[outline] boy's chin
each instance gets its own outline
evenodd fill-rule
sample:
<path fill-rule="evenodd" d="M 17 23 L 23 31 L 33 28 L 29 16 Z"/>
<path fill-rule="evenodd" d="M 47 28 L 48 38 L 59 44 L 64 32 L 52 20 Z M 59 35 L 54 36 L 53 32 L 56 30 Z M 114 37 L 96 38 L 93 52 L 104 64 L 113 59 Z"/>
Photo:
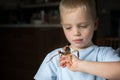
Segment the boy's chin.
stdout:
<path fill-rule="evenodd" d="M 75 44 L 76 45 L 72 45 L 70 46 L 74 49 L 83 49 L 87 47 L 85 45 Z"/>

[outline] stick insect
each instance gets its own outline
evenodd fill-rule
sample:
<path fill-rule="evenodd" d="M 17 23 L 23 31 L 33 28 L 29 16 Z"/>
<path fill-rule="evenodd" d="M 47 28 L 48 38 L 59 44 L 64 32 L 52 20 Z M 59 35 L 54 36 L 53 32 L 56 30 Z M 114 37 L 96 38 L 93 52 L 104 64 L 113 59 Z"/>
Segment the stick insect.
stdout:
<path fill-rule="evenodd" d="M 76 50 L 75 50 L 71 52 L 70 47 L 68 45 L 63 48 L 64 50 L 64 52 L 60 51 L 58 51 L 58 54 L 52 56 L 48 62 L 47 63 L 52 60 L 55 56 L 59 55 L 63 56 L 61 55 L 67 55 L 65 56 L 69 55 L 73 54 L 72 53 L 77 51 L 77 57 L 79 57 L 79 52 Z"/>

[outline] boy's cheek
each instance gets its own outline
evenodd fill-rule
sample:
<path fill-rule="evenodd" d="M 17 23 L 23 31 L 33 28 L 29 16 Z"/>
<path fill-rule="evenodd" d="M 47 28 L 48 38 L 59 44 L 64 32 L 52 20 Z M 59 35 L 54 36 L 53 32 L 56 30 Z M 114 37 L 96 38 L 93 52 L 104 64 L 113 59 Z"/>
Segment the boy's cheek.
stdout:
<path fill-rule="evenodd" d="M 84 33 L 84 37 L 87 38 L 92 38 L 93 34 L 93 31 L 90 32 L 89 30 L 88 32 Z"/>

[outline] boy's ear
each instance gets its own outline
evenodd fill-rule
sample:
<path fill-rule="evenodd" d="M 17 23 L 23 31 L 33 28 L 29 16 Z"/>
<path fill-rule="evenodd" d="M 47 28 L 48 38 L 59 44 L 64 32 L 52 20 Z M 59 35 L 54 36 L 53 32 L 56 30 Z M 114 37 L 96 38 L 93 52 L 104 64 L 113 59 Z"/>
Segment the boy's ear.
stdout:
<path fill-rule="evenodd" d="M 95 31 L 98 29 L 99 23 L 99 19 L 97 18 L 95 22 L 95 27 L 94 25 L 95 29 L 94 27 Z"/>

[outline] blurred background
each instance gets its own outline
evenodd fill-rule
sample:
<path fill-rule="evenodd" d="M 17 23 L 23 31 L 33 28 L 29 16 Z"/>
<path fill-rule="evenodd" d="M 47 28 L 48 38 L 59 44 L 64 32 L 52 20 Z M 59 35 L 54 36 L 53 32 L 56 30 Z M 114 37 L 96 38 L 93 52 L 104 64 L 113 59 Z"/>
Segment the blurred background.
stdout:
<path fill-rule="evenodd" d="M 62 47 L 68 44 L 68 43 L 64 35 L 60 23 L 59 25 L 60 20 L 59 16 L 59 12 L 58 8 L 60 0 L 0 0 L 0 36 L 1 54 L 0 58 L 2 62 L 1 63 L 2 79 L 0 80 L 32 80 L 45 56 L 51 51 L 57 48 Z M 96 4 L 99 20 L 99 27 L 94 36 L 93 41 L 95 44 L 100 45 L 110 46 L 116 49 L 120 46 L 120 0 L 96 0 Z"/>

